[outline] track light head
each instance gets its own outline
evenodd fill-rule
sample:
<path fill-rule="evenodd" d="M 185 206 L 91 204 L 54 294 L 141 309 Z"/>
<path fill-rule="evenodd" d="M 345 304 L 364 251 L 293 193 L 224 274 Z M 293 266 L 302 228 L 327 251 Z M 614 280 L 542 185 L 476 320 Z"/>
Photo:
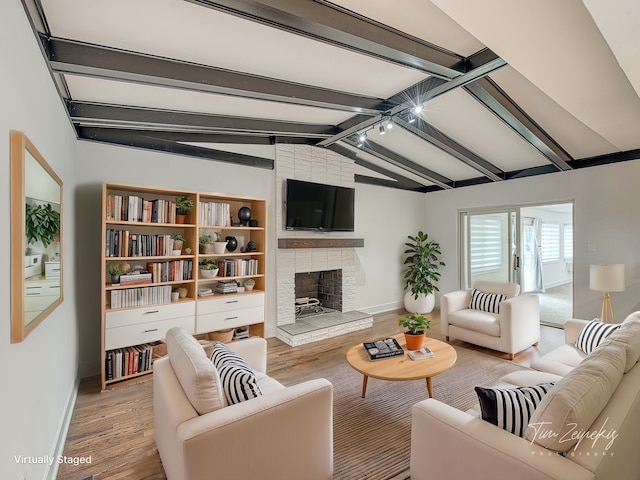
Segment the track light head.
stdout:
<path fill-rule="evenodd" d="M 391 130 L 394 126 L 393 120 L 394 119 L 390 118 L 389 119 L 387 122 L 386 128 L 389 130 Z"/>
<path fill-rule="evenodd" d="M 364 131 L 360 133 L 359 138 L 360 143 L 362 143 L 366 140 L 367 136 L 366 131 Z"/>
<path fill-rule="evenodd" d="M 423 104 L 419 103 L 414 107 L 414 111 L 416 114 L 420 114 L 423 110 Z"/>
<path fill-rule="evenodd" d="M 408 118 L 408 122 L 410 123 L 414 123 L 416 121 L 416 117 L 412 114 L 409 114 Z"/>
<path fill-rule="evenodd" d="M 385 129 L 384 125 L 380 124 L 379 127 L 379 131 L 380 135 L 384 135 L 385 133 Z"/>

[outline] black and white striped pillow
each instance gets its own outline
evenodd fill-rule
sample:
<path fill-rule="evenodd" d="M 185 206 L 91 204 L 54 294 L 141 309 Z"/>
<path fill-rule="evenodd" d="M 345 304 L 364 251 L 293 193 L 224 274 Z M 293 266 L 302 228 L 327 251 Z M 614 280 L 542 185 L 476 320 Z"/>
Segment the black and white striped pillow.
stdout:
<path fill-rule="evenodd" d="M 255 373 L 253 371 L 239 355 L 229 349 L 224 343 L 219 342 L 214 345 L 210 358 L 219 374 L 228 405 L 239 403 L 262 395 Z"/>
<path fill-rule="evenodd" d="M 507 296 L 503 294 L 492 294 L 483 292 L 474 288 L 472 292 L 469 309 L 480 310 L 492 313 L 499 313 L 499 303 L 507 299 Z"/>
<path fill-rule="evenodd" d="M 587 354 L 589 354 L 609 336 L 614 331 L 621 326 L 618 324 L 610 324 L 594 320 L 587 323 L 580 332 L 575 342 L 575 346 Z"/>
<path fill-rule="evenodd" d="M 534 386 L 513 388 L 492 388 L 474 387 L 478 397 L 482 414 L 482 419 L 518 436 L 523 437 L 535 409 L 554 384 L 546 383 Z"/>

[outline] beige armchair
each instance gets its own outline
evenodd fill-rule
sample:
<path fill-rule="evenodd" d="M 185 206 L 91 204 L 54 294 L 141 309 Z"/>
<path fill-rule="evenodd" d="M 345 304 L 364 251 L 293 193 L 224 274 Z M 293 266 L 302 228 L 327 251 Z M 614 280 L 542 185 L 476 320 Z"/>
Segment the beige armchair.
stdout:
<path fill-rule="evenodd" d="M 262 395 L 240 403 L 211 406 L 221 399 L 212 388 L 210 375 L 203 374 L 212 364 L 197 341 L 183 331 L 170 331 L 167 335 L 168 357 L 154 361 L 153 395 L 154 433 L 157 447 L 168 480 L 249 479 L 254 478 L 280 480 L 303 478 L 318 480 L 331 480 L 333 469 L 332 385 L 326 379 L 318 379 L 287 387 L 266 375 L 266 340 L 257 337 L 230 343 L 229 347 L 243 358 L 256 375 Z M 203 408 L 212 411 L 200 414 Z M 214 384 L 217 376 L 214 369 Z"/>
<path fill-rule="evenodd" d="M 441 320 L 441 331 L 448 341 L 454 338 L 502 352 L 507 353 L 512 361 L 515 354 L 533 345 L 537 345 L 540 335 L 539 297 L 534 294 L 519 295 L 520 288 L 518 284 L 502 282 L 478 281 L 473 285 L 474 289 L 490 294 L 500 294 L 505 295 L 506 299 L 500 302 L 498 313 L 483 310 L 470 307 L 473 289 L 460 290 L 443 295 L 440 300 Z"/>

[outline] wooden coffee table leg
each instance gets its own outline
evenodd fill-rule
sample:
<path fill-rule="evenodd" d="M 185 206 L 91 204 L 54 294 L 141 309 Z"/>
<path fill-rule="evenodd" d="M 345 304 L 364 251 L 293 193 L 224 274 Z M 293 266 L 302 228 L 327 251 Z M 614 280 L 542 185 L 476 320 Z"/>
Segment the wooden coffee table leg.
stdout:
<path fill-rule="evenodd" d="M 365 398 L 367 385 L 368 380 L 368 376 L 367 375 L 363 375 L 362 393 L 361 397 L 364 398 Z"/>
<path fill-rule="evenodd" d="M 429 398 L 433 398 L 432 384 L 431 377 L 427 377 L 426 379 L 426 383 L 429 396 Z"/>

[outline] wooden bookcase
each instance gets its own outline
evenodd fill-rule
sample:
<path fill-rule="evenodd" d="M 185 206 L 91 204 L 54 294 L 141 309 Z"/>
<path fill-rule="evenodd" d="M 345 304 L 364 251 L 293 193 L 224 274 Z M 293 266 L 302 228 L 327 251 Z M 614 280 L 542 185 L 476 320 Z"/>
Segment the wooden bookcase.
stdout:
<path fill-rule="evenodd" d="M 137 381 L 141 377 L 152 373 L 152 358 L 145 362 L 145 346 L 154 344 L 155 353 L 164 349 L 161 343 L 170 327 L 181 326 L 196 335 L 229 328 L 248 327 L 252 335 L 264 336 L 267 214 L 265 200 L 227 195 L 105 182 L 102 191 L 102 232 L 101 345 L 102 389 Z M 111 263 L 128 263 L 132 269 L 151 270 L 151 262 L 158 265 L 153 283 L 128 283 L 112 284 L 108 268 Z M 218 231 L 224 238 L 234 236 L 238 244 L 236 251 L 221 253 L 199 253 L 199 236 Z M 212 278 L 201 278 L 198 264 L 207 259 L 224 260 L 229 267 L 226 273 Z M 222 294 L 214 291 L 218 282 L 233 280 L 241 285 L 250 277 L 256 282 L 252 291 Z M 193 199 L 194 208 L 188 212 L 184 223 L 176 223 L 174 201 L 179 195 Z M 185 239 L 181 254 L 174 255 L 170 248 L 170 235 L 181 234 Z M 239 223 L 238 212 L 243 206 L 250 209 L 252 222 Z M 170 293 L 180 288 L 187 296 L 171 301 Z M 213 224 L 210 205 L 223 205 Z M 140 371 L 134 373 L 133 360 L 122 368 L 127 357 L 137 359 Z M 198 291 L 209 288 L 215 292 L 213 296 L 199 296 Z M 255 249 L 248 250 L 249 241 Z"/>

